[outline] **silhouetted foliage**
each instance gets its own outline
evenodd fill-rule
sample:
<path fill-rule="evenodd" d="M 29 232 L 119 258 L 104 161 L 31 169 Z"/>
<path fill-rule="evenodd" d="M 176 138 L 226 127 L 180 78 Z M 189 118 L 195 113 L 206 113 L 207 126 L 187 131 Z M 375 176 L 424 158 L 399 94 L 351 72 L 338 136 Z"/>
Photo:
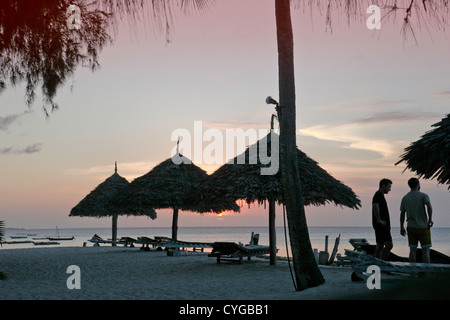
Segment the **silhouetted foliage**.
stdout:
<path fill-rule="evenodd" d="M 448 188 L 450 191 L 450 113 L 447 116 L 437 123 L 433 124 L 434 129 L 427 132 L 418 140 L 412 143 L 405 149 L 405 153 L 401 155 L 401 160 L 396 163 L 396 166 L 402 162 L 406 162 L 406 167 L 404 171 L 408 169 L 418 174 L 420 178 L 429 179 L 436 179 L 441 184 L 448 184 Z"/>
<path fill-rule="evenodd" d="M 113 42 L 114 33 L 118 28 L 119 20 L 127 20 L 131 27 L 136 26 L 136 22 L 146 18 L 148 26 L 158 33 L 164 33 L 166 42 L 170 43 L 172 39 L 172 29 L 177 10 L 187 14 L 210 7 L 216 0 L 17 0 L 0 2 L 0 94 L 6 87 L 25 83 L 25 101 L 29 108 L 35 100 L 37 87 L 41 86 L 44 113 L 48 116 L 50 111 L 58 110 L 58 105 L 54 100 L 58 90 L 72 77 L 79 66 L 87 67 L 94 71 L 100 67 L 99 54 L 104 46 Z M 416 27 L 427 29 L 431 35 L 433 30 L 444 30 L 448 23 L 448 0 L 303 0 L 291 0 L 294 8 L 302 10 L 319 10 L 324 16 L 327 30 L 332 30 L 332 22 L 335 15 L 344 15 L 348 21 L 367 18 L 366 8 L 372 4 L 377 5 L 383 10 L 383 21 L 402 19 L 401 31 L 406 39 L 412 36 L 416 40 Z M 67 24 L 69 16 L 67 10 L 70 5 L 76 5 L 81 9 L 82 23 L 80 29 L 69 29 Z"/>
<path fill-rule="evenodd" d="M 15 1 L 0 1 L 0 94 L 8 85 L 15 86 L 23 82 L 26 84 L 25 95 L 26 104 L 31 108 L 36 96 L 36 88 L 40 85 L 43 98 L 43 110 L 48 117 L 49 112 L 58 109 L 58 104 L 53 100 L 59 88 L 65 84 L 68 78 L 73 77 L 77 67 L 82 66 L 95 71 L 100 67 L 99 58 L 99 53 L 104 46 L 113 42 L 113 35 L 117 28 L 119 20 L 125 18 L 132 25 L 142 18 L 149 18 L 150 27 L 156 31 L 165 31 L 166 41 L 170 42 L 175 6 L 186 12 L 205 9 L 213 0 L 154 0 L 148 1 L 136 0 L 15 0 Z M 79 29 L 68 27 L 72 12 L 68 11 L 69 5 L 77 5 L 81 12 L 81 24 Z"/>
<path fill-rule="evenodd" d="M 99 67 L 98 56 L 100 51 L 105 44 L 110 43 L 112 39 L 107 32 L 108 14 L 80 1 L 66 0 L 51 1 L 47 0 L 19 0 L 15 1 L 2 1 L 0 5 L 0 89 L 4 89 L 8 81 L 12 87 L 22 82 L 26 82 L 26 104 L 30 107 L 36 98 L 35 89 L 40 84 L 44 101 L 43 108 L 46 114 L 58 108 L 57 104 L 54 99 L 58 89 L 66 82 L 67 78 L 72 77 L 77 66 L 82 65 L 94 71 Z M 68 18 L 67 9 L 72 3 L 80 7 L 83 17 L 83 22 L 80 29 L 69 29 L 67 24 Z"/>

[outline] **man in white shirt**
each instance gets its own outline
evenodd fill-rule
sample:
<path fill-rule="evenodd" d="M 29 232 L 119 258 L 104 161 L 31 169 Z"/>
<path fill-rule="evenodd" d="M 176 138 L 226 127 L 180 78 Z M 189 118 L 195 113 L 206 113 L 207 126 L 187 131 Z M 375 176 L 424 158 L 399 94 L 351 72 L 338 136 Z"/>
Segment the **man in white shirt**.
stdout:
<path fill-rule="evenodd" d="M 401 211 L 400 219 L 401 235 L 404 236 L 408 233 L 408 242 L 410 249 L 410 253 L 409 258 L 410 262 L 416 262 L 416 255 L 419 241 L 420 242 L 422 249 L 423 262 L 429 263 L 430 261 L 431 234 L 430 229 L 433 225 L 432 216 L 432 208 L 429 196 L 426 194 L 420 191 L 420 181 L 416 178 L 411 178 L 408 182 L 411 191 L 402 198 L 400 209 Z M 407 231 L 404 227 L 405 215 L 407 222 Z"/>

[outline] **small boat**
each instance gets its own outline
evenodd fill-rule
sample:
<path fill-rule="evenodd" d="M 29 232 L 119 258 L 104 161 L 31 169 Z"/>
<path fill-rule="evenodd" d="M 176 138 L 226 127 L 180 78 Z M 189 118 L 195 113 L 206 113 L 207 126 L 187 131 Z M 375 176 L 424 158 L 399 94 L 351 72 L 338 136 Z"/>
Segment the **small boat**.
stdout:
<path fill-rule="evenodd" d="M 376 246 L 371 244 L 365 239 L 350 239 L 350 243 L 354 246 L 355 250 L 361 250 L 365 252 L 370 255 L 374 255 Z M 450 257 L 434 249 L 430 249 L 430 263 L 446 264 L 450 264 Z M 392 252 L 390 252 L 387 260 L 394 262 L 409 262 L 409 258 L 403 257 L 397 255 Z M 417 262 L 422 262 L 422 249 L 418 247 L 416 256 Z"/>
<path fill-rule="evenodd" d="M 54 241 L 41 241 L 39 242 L 33 241 L 33 244 L 36 245 L 58 245 L 61 243 Z"/>
<path fill-rule="evenodd" d="M 2 243 L 11 244 L 21 244 L 32 243 L 32 241 L 30 240 L 17 240 L 13 241 L 5 241 Z"/>
<path fill-rule="evenodd" d="M 15 236 L 10 236 L 11 239 L 24 239 L 28 237 L 26 236 L 19 235 Z"/>
<path fill-rule="evenodd" d="M 65 241 L 68 240 L 72 240 L 76 239 L 72 236 L 73 237 L 60 237 L 58 228 L 56 226 L 56 235 L 57 233 L 56 237 L 47 237 L 48 240 Z"/>
<path fill-rule="evenodd" d="M 57 236 L 59 237 L 47 237 L 48 240 L 65 241 L 63 240 L 72 240 L 76 239 L 72 236 L 73 237 L 61 237 Z"/>

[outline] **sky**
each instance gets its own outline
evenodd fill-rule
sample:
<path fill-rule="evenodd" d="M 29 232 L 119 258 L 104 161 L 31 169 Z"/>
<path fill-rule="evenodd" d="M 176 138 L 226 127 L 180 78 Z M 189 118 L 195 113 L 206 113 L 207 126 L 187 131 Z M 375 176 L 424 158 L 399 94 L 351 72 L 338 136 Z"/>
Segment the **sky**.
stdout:
<path fill-rule="evenodd" d="M 114 161 L 118 162 L 118 173 L 130 181 L 149 172 L 156 165 L 169 158 L 176 144 L 171 135 L 178 129 L 185 129 L 194 134 L 194 123 L 200 120 L 204 129 L 269 129 L 273 106 L 264 103 L 268 95 L 278 100 L 277 55 L 274 4 L 272 0 L 219 0 L 207 10 L 175 17 L 171 42 L 167 44 L 164 36 L 139 24 L 135 33 L 126 22 L 120 25 L 113 45 L 104 48 L 99 58 L 101 69 L 93 73 L 82 66 L 58 93 L 55 100 L 61 108 L 47 119 L 41 109 L 39 92 L 31 109 L 25 105 L 25 86 L 8 87 L 0 96 L 0 220 L 5 220 L 7 227 L 55 228 L 111 227 L 110 219 L 69 217 L 70 210 L 94 188 L 114 173 Z M 332 32 L 326 31 L 325 16 L 316 11 L 292 10 L 294 34 L 297 118 L 297 145 L 331 175 L 351 187 L 362 201 L 359 211 L 330 205 L 306 208 L 308 226 L 371 226 L 371 200 L 382 177 L 393 180 L 392 191 L 386 196 L 393 226 L 399 226 L 400 200 L 409 191 L 407 180 L 415 175 L 402 164 L 395 166 L 404 149 L 449 113 L 450 89 L 449 39 L 439 32 L 416 30 L 418 42 L 405 41 L 401 33 L 401 23 L 383 22 L 380 30 L 369 30 L 363 18 L 348 25 L 343 16 L 334 18 Z M 268 226 L 268 207 L 252 205 L 242 207 L 241 212 L 218 215 L 180 212 L 179 226 Z M 450 227 L 449 192 L 446 186 L 423 180 L 421 186 L 432 200 L 434 227 Z M 171 227 L 171 210 L 158 210 L 158 219 L 119 217 L 119 227 Z M 210 173 L 221 166 L 193 162 Z M 282 209 L 277 207 L 277 224 L 282 226 Z"/>

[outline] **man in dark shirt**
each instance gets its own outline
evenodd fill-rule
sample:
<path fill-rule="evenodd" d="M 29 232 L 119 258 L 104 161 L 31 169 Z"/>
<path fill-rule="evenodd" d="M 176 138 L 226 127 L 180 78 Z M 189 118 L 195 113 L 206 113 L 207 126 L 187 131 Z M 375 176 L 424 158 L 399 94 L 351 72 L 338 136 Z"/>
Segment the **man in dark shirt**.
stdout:
<path fill-rule="evenodd" d="M 390 192 L 391 190 L 392 181 L 388 179 L 382 179 L 379 184 L 379 189 L 375 194 L 372 201 L 372 224 L 375 231 L 376 241 L 375 257 L 380 259 L 387 260 L 389 254 L 393 247 L 392 239 L 390 229 L 390 221 L 389 212 L 386 200 L 384 195 Z"/>

